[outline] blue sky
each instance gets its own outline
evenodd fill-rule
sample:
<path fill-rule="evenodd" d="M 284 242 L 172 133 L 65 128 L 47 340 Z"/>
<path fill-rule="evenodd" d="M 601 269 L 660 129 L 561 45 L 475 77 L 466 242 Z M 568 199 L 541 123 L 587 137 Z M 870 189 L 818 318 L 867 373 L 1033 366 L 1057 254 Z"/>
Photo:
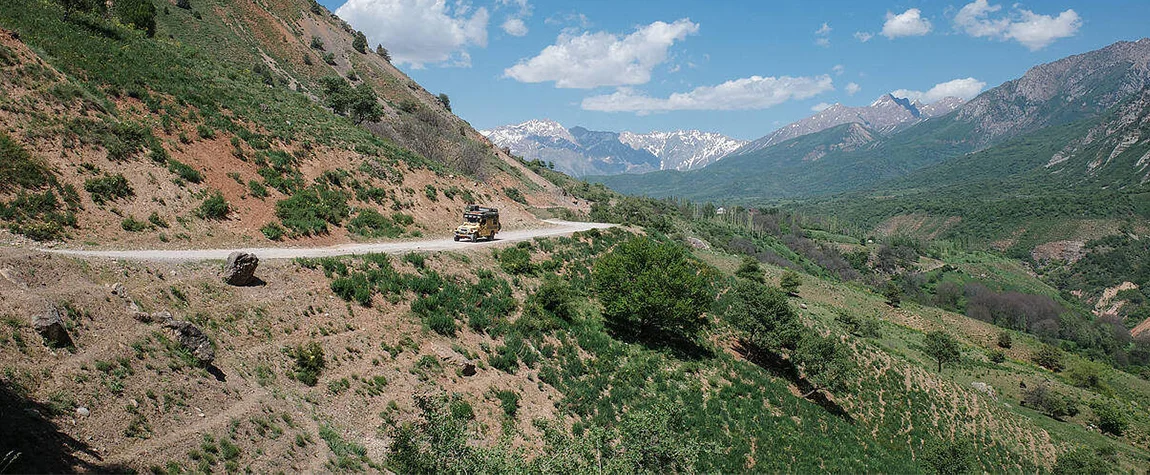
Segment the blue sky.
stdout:
<path fill-rule="evenodd" d="M 1022 75 L 1029 67 L 1125 40 L 1137 40 L 1150 33 L 1143 22 L 1150 17 L 1150 1 L 1061 1 L 1014 3 L 981 0 L 950 2 L 908 1 L 856 1 L 796 2 L 666 0 L 662 1 L 424 0 L 319 0 L 369 37 L 371 44 L 381 43 L 392 52 L 394 63 L 431 92 L 449 94 L 455 113 L 480 129 L 538 118 L 553 118 L 568 127 L 579 125 L 595 130 L 646 132 L 657 130 L 696 129 L 721 132 L 736 138 L 753 139 L 812 113 L 822 104 L 866 105 L 885 92 L 898 91 L 926 102 L 952 94 L 970 96 Z"/>

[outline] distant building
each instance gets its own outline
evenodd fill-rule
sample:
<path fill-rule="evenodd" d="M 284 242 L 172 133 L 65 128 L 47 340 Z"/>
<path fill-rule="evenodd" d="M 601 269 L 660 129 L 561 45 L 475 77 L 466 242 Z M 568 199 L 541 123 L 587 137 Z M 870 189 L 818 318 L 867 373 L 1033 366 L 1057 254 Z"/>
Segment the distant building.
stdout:
<path fill-rule="evenodd" d="M 724 207 L 720 207 L 716 209 L 715 214 L 718 215 L 725 215 L 727 211 L 726 210 Z"/>

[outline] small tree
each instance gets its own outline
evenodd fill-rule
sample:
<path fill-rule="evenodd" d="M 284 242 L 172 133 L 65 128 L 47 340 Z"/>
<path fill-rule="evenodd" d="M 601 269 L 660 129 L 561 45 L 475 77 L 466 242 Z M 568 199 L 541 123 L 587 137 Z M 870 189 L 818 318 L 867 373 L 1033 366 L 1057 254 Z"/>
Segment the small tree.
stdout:
<path fill-rule="evenodd" d="M 619 329 L 647 338 L 658 336 L 691 339 L 708 323 L 701 313 L 711 305 L 710 275 L 701 264 L 689 257 L 685 250 L 674 244 L 656 242 L 642 236 L 623 242 L 595 262 L 592 272 L 594 287 L 604 308 L 603 314 L 607 322 Z"/>
<path fill-rule="evenodd" d="M 123 23 L 140 30 L 144 31 L 148 37 L 153 37 L 155 33 L 156 23 L 155 24 L 156 10 L 151 0 L 117 0 L 114 4 L 114 10 L 116 15 Z"/>
<path fill-rule="evenodd" d="M 896 308 L 900 306 L 902 291 L 900 287 L 892 282 L 888 282 L 883 292 L 883 295 L 888 305 Z"/>
<path fill-rule="evenodd" d="M 942 475 L 957 475 L 975 472 L 978 464 L 975 455 L 976 451 L 973 442 L 967 437 L 960 436 L 952 441 L 936 439 L 929 440 L 924 448 L 923 461 L 936 473 Z"/>
<path fill-rule="evenodd" d="M 788 295 L 797 296 L 798 290 L 802 283 L 801 277 L 796 272 L 788 270 L 780 277 L 780 286 Z"/>
<path fill-rule="evenodd" d="M 366 54 L 368 45 L 367 40 L 364 33 L 357 31 L 354 36 L 352 44 L 353 48 L 358 52 L 362 54 Z"/>
<path fill-rule="evenodd" d="M 794 360 L 813 387 L 804 397 L 808 397 L 821 389 L 836 391 L 844 387 L 847 376 L 852 372 L 854 367 L 844 345 L 833 339 L 819 336 L 815 334 L 808 334 L 801 339 L 797 349 L 794 354 Z"/>
<path fill-rule="evenodd" d="M 777 289 L 748 280 L 739 280 L 725 296 L 720 305 L 722 315 L 735 329 L 742 333 L 744 342 L 750 344 L 747 349 L 753 353 L 757 351 L 777 352 L 785 348 L 795 348 L 799 341 L 803 327 L 783 293 Z"/>
<path fill-rule="evenodd" d="M 324 50 L 324 45 L 323 40 L 316 36 L 311 37 L 310 47 L 317 50 Z"/>
<path fill-rule="evenodd" d="M 450 99 L 446 93 L 440 93 L 437 97 L 438 101 L 449 111 L 451 111 Z"/>
<path fill-rule="evenodd" d="M 382 46 L 381 44 L 377 44 L 376 53 L 380 56 L 386 61 L 390 63 L 391 59 L 389 51 Z"/>
<path fill-rule="evenodd" d="M 1096 422 L 1099 428 L 1102 432 L 1121 437 L 1129 426 L 1129 422 L 1126 416 L 1115 404 L 1111 403 L 1100 402 L 1093 405 L 1096 418 Z"/>
<path fill-rule="evenodd" d="M 936 360 L 938 364 L 938 369 L 941 373 L 943 364 L 957 363 L 961 355 L 961 351 L 958 343 L 950 334 L 940 331 L 935 331 L 927 334 L 924 342 L 927 354 Z"/>
<path fill-rule="evenodd" d="M 191 0 L 177 0 L 176 2 L 176 6 L 181 9 L 190 10 L 192 7 L 190 1 Z"/>
<path fill-rule="evenodd" d="M 740 266 L 735 272 L 735 276 L 759 283 L 765 283 L 765 281 L 762 268 L 757 260 L 751 257 L 745 257 Z"/>
<path fill-rule="evenodd" d="M 1002 348 L 1007 349 L 1012 348 L 1012 338 L 1010 333 L 1006 331 L 1003 331 L 999 333 L 997 340 L 997 345 Z"/>
<path fill-rule="evenodd" d="M 1041 366 L 1055 372 L 1059 372 L 1064 368 L 1062 360 L 1062 352 L 1058 348 L 1051 345 L 1042 345 L 1044 346 L 1032 355 L 1032 361 Z"/>

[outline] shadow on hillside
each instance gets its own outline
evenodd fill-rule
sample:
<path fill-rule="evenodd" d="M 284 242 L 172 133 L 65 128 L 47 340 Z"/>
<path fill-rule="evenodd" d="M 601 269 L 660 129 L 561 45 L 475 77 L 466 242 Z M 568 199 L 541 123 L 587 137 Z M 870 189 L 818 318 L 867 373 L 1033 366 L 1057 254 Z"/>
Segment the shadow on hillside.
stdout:
<path fill-rule="evenodd" d="M 695 361 L 713 357 L 715 353 L 710 349 L 701 345 L 696 340 L 678 337 L 661 332 L 638 333 L 607 323 L 607 329 L 612 336 L 626 343 L 641 345 L 653 351 L 670 351 L 675 358 Z"/>
<path fill-rule="evenodd" d="M 93 464 L 76 456 L 82 453 L 99 460 L 100 456 L 89 446 L 60 431 L 56 423 L 46 417 L 52 410 L 49 406 L 27 399 L 12 389 L 6 382 L 0 381 L 0 436 L 0 473 L 70 473 L 75 471 L 105 473 L 124 473 L 133 471 L 129 466 Z"/>
<path fill-rule="evenodd" d="M 834 401 L 828 398 L 823 391 L 815 391 L 815 386 L 809 381 L 802 377 L 797 367 L 789 360 L 783 358 L 781 354 L 769 351 L 760 350 L 750 343 L 740 342 L 733 348 L 749 362 L 761 367 L 776 376 L 786 379 L 794 384 L 806 399 L 824 408 L 828 413 L 841 418 L 850 423 L 854 423 L 853 417 Z"/>

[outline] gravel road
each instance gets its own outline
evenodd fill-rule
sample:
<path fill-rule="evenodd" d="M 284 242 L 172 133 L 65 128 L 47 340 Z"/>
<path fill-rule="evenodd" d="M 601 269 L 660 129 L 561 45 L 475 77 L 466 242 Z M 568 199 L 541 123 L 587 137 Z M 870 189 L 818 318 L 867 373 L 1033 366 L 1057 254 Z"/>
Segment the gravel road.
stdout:
<path fill-rule="evenodd" d="M 474 243 L 465 240 L 457 242 L 449 238 L 440 239 L 344 244 L 326 247 L 279 247 L 259 248 L 164 250 L 83 250 L 61 249 L 37 249 L 44 252 L 82 258 L 100 258 L 141 261 L 185 262 L 226 259 L 231 252 L 244 251 L 253 253 L 261 259 L 281 259 L 310 258 L 377 253 L 402 253 L 412 251 L 433 251 L 462 250 L 494 246 L 548 236 L 568 235 L 574 232 L 613 227 L 613 224 L 545 220 L 551 226 L 502 232 L 498 233 L 494 241 L 481 241 Z"/>

